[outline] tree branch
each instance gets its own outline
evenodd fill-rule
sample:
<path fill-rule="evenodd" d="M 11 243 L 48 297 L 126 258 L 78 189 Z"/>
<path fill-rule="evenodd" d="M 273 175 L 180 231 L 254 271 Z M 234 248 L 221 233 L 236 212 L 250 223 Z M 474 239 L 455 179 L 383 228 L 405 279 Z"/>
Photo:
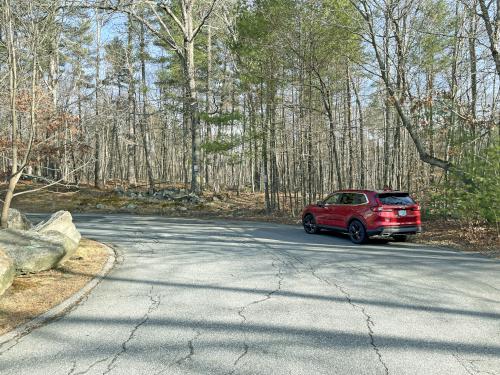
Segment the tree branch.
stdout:
<path fill-rule="evenodd" d="M 13 197 L 42 190 L 61 183 L 65 179 L 63 178 L 60 179 L 49 184 L 41 187 L 29 190 L 27 190 L 19 192 L 13 194 Z M 69 174 L 72 174 L 81 169 L 82 169 L 93 161 L 94 160 L 91 160 L 86 163 L 75 169 L 69 172 Z M 39 176 L 26 175 L 31 177 L 40 178 Z"/>
<path fill-rule="evenodd" d="M 168 15 L 177 25 L 182 32 L 185 37 L 186 34 L 186 30 L 184 26 L 173 12 L 170 7 L 163 3 L 159 3 L 158 6 L 165 11 Z"/>
<path fill-rule="evenodd" d="M 202 19 L 199 25 L 194 29 L 193 34 L 190 41 L 194 40 L 194 39 L 197 35 L 208 19 L 213 11 L 217 0 L 213 0 L 211 5 L 209 9 L 205 15 Z"/>

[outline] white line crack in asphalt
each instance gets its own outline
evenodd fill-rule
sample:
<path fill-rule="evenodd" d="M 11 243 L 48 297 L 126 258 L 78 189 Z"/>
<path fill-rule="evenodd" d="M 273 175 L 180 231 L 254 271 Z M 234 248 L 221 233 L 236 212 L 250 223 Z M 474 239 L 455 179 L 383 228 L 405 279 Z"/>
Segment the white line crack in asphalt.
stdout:
<path fill-rule="evenodd" d="M 277 259 L 273 256 L 275 258 L 272 263 L 272 266 L 277 269 L 277 273 L 275 275 L 278 279 L 278 283 L 276 288 L 268 293 L 262 298 L 251 302 L 246 305 L 242 306 L 238 311 L 238 315 L 242 318 L 241 326 L 244 326 L 247 321 L 247 318 L 244 312 L 250 307 L 254 305 L 262 303 L 271 299 L 273 295 L 280 291 L 282 286 L 283 280 L 284 279 L 281 266 L 277 266 L 276 262 L 281 259 Z M 234 362 L 233 365 L 234 367 L 232 371 L 227 374 L 229 375 L 234 374 L 237 368 L 238 363 L 247 355 L 249 350 L 249 346 L 245 340 L 243 343 L 243 351 Z"/>
<path fill-rule="evenodd" d="M 283 266 L 290 265 L 290 264 L 277 255 L 273 248 L 266 243 L 261 242 L 246 234 L 229 227 L 222 227 L 242 236 L 249 238 L 256 243 L 264 246 L 266 252 L 273 258 L 272 267 L 278 271 L 273 275 L 278 278 L 277 287 L 269 292 L 262 298 L 251 302 L 241 307 L 237 313 L 241 318 L 242 320 L 240 324 L 243 327 L 247 321 L 247 318 L 244 312 L 251 306 L 265 302 L 272 298 L 272 296 L 281 290 L 284 278 L 283 273 Z M 243 350 L 233 363 L 233 369 L 226 375 L 233 375 L 236 371 L 239 363 L 248 353 L 250 349 L 249 345 L 247 344 L 246 337 L 243 346 Z M 281 263 L 281 265 L 277 265 L 277 261 Z M 292 263 L 291 266 L 296 269 L 296 268 Z"/>
<path fill-rule="evenodd" d="M 121 345 L 121 350 L 114 355 L 111 360 L 107 366 L 106 371 L 103 372 L 103 375 L 109 374 L 113 369 L 120 356 L 126 353 L 128 344 L 134 337 L 138 329 L 142 326 L 147 323 L 150 317 L 150 314 L 154 312 L 159 306 L 161 302 L 161 297 L 159 294 L 153 297 L 153 287 L 152 285 L 149 294 L 150 301 L 150 305 L 147 311 L 139 322 L 133 328 L 130 332 L 127 338 Z"/>
<path fill-rule="evenodd" d="M 195 354 L 195 351 L 193 343 L 195 341 L 202 335 L 201 331 L 195 330 L 196 334 L 190 339 L 188 340 L 187 345 L 189 352 L 187 355 L 179 359 L 174 362 L 175 364 L 179 365 L 192 359 L 192 358 Z"/>
<path fill-rule="evenodd" d="M 364 307 L 354 302 L 349 292 L 337 282 L 333 282 L 323 277 L 319 276 L 316 272 L 317 270 L 311 264 L 307 263 L 301 258 L 295 255 L 290 254 L 288 252 L 283 253 L 288 257 L 296 260 L 304 266 L 308 268 L 313 277 L 328 285 L 333 285 L 336 289 L 340 291 L 348 303 L 355 309 L 361 312 L 365 321 L 368 333 L 370 344 L 378 358 L 379 363 L 383 366 L 385 375 L 389 375 L 389 369 L 384 360 L 381 352 L 375 341 L 375 336 L 373 328 L 375 324 L 372 317 L 367 313 Z M 253 240 L 267 247 L 270 251 L 274 253 L 274 249 L 269 244 L 261 242 L 254 238 Z"/>
<path fill-rule="evenodd" d="M 363 315 L 365 320 L 369 338 L 370 340 L 370 344 L 376 354 L 381 365 L 383 366 L 385 374 L 388 375 L 389 371 L 388 367 L 383 358 L 380 350 L 375 341 L 374 333 L 373 328 L 375 324 L 372 318 L 366 311 L 364 307 L 354 302 L 349 292 L 342 286 L 336 282 L 331 282 L 330 280 L 320 276 L 316 272 L 317 270 L 313 268 L 309 263 L 308 265 L 312 275 L 319 280 L 329 285 L 332 285 L 342 293 L 349 304 L 355 309 L 359 310 Z"/>

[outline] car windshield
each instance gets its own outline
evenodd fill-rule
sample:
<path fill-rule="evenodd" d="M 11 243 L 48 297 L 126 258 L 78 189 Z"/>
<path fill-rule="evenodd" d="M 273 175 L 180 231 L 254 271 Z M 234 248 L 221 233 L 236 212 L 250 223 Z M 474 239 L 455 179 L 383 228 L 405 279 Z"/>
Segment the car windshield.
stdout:
<path fill-rule="evenodd" d="M 378 198 L 382 204 L 387 205 L 410 205 L 414 204 L 414 202 L 410 196 L 408 194 L 404 193 L 384 193 L 378 195 Z"/>

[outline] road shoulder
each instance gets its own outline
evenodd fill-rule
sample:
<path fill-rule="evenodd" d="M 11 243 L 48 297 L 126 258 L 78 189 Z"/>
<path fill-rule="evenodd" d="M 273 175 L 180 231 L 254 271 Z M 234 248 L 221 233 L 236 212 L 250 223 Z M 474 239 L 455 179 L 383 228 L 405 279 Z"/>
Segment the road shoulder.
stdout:
<path fill-rule="evenodd" d="M 90 240 L 82 239 L 81 245 L 74 256 L 56 269 L 34 275 L 17 277 L 14 281 L 13 285 L 0 299 L 0 348 L 8 346 L 9 342 L 14 342 L 34 329 L 65 314 L 73 308 L 89 294 L 111 270 L 115 264 L 117 257 L 116 252 L 109 246 Z"/>

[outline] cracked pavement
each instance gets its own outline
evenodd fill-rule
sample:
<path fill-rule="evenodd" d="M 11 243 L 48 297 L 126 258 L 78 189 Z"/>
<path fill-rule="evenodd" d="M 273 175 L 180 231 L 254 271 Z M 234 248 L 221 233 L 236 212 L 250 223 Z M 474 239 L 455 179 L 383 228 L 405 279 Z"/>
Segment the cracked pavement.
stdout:
<path fill-rule="evenodd" d="M 111 374 L 305 374 L 500 374 L 500 262 L 477 255 L 402 243 L 355 245 L 345 238 L 333 234 L 307 235 L 300 227 L 263 223 L 196 220 L 127 215 L 75 215 L 75 221 L 83 236 L 115 246 L 121 259 L 107 277 L 77 306 L 66 315 L 0 347 L 0 374 L 59 374 L 64 375 Z"/>

